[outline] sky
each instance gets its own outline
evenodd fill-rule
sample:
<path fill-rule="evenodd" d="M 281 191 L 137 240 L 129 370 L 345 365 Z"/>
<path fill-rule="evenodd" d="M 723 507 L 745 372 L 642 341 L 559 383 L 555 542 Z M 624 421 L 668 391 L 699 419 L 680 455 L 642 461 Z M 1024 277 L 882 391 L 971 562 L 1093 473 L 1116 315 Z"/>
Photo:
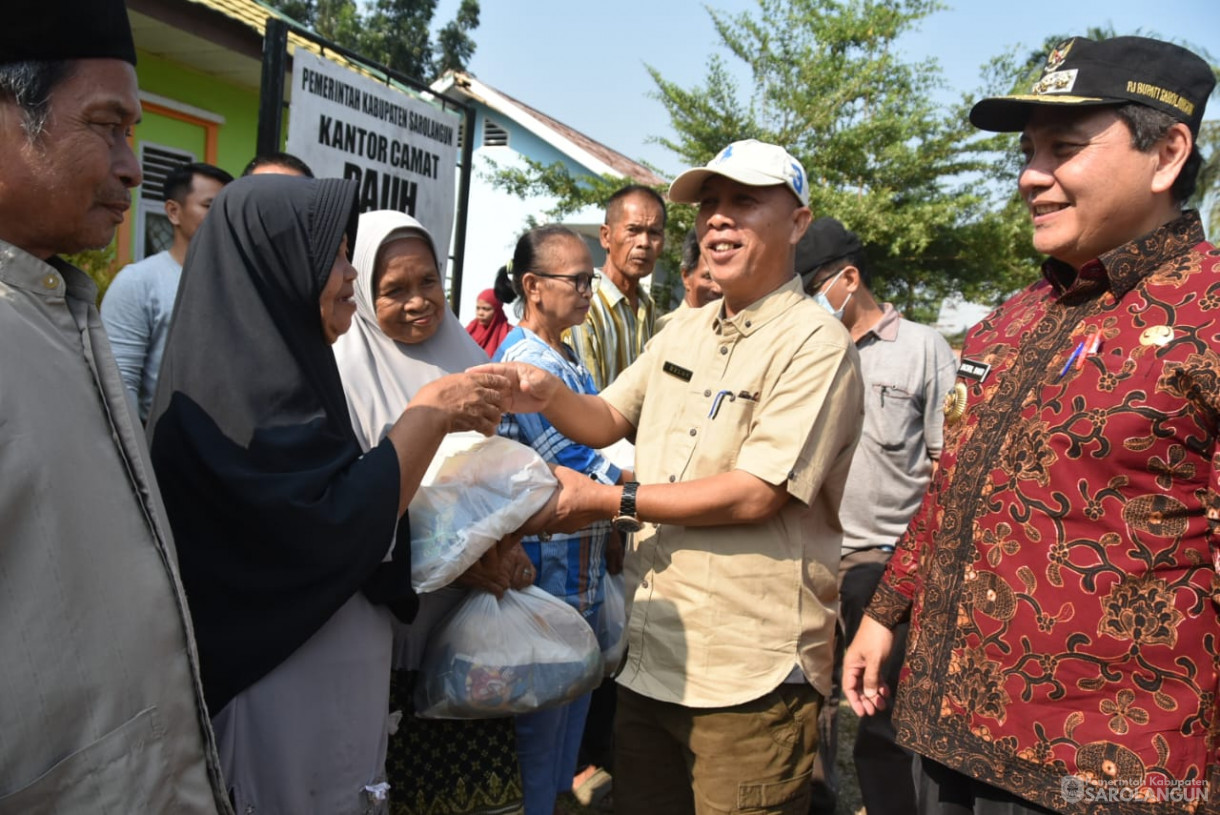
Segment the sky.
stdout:
<path fill-rule="evenodd" d="M 673 135 L 666 110 L 651 94 L 656 89 L 646 65 L 687 89 L 702 84 L 709 56 L 716 51 L 733 60 L 720 45 L 706 8 L 733 13 L 758 9 L 757 0 L 612 0 L 609 4 L 584 0 L 481 0 L 480 27 L 472 33 L 477 49 L 468 67 L 479 78 L 631 158 L 647 161 L 669 178 L 684 170 L 680 159 L 652 139 Z M 1039 47 L 1046 37 L 1062 32 L 1082 33 L 1090 26 L 1111 25 L 1117 33 L 1156 36 L 1196 46 L 1220 60 L 1220 3 L 1215 0 L 1021 0 L 1012 3 L 989 0 L 948 0 L 946 9 L 924 19 L 919 28 L 901 39 L 898 47 L 913 61 L 936 57 L 953 99 L 980 86 L 982 64 L 1015 46 L 1023 52 Z M 453 18 L 460 0 L 439 0 L 435 22 L 439 25 Z M 1220 100 L 1214 96 L 1208 118 L 1220 118 Z"/>

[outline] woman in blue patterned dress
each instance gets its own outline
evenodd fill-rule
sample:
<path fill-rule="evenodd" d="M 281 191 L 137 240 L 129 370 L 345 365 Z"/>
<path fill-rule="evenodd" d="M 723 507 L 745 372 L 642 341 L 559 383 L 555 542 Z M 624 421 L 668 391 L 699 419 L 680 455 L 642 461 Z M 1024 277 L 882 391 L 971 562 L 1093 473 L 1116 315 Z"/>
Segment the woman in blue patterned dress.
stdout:
<path fill-rule="evenodd" d="M 497 362 L 527 362 L 558 376 L 574 392 L 596 394 L 592 377 L 561 338 L 566 329 L 584 322 L 596 280 L 588 247 L 580 236 L 564 226 L 548 225 L 529 230 L 518 241 L 511 266 L 500 269 L 495 292 L 506 303 L 520 296 L 523 305 L 520 323 L 506 337 L 493 358 Z M 516 717 L 518 753 L 524 787 L 526 815 L 553 815 L 557 795 L 571 789 L 590 693 L 566 705 Z M 576 607 L 595 630 L 603 594 L 602 580 L 607 570 L 607 547 L 615 571 L 621 568 L 622 546 L 608 522 L 602 521 L 573 534 L 555 534 L 546 541 L 530 536 L 521 541 L 538 574 L 536 585 Z M 625 474 L 597 451 L 575 443 L 560 434 L 541 414 L 504 414 L 498 433 L 533 447 L 546 461 L 567 466 L 606 484 L 622 483 Z"/>

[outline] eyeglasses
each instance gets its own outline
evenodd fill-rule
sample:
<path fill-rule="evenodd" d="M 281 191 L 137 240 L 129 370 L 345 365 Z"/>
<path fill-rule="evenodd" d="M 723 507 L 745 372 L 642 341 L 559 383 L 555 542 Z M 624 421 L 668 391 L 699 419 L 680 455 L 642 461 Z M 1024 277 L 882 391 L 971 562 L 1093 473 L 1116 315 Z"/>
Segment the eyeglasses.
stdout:
<path fill-rule="evenodd" d="M 582 292 L 586 292 L 590 293 L 596 290 L 601 279 L 601 275 L 594 273 L 582 273 L 571 275 L 553 274 L 537 272 L 531 272 L 538 277 L 567 280 L 572 283 L 578 293 Z"/>

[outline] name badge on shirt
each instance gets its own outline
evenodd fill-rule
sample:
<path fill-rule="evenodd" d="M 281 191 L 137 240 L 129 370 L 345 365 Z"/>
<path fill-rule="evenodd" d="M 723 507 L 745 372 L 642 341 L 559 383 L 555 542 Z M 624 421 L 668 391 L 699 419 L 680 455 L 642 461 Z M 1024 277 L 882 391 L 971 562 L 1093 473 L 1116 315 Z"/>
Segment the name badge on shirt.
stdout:
<path fill-rule="evenodd" d="M 962 358 L 959 368 L 957 371 L 957 376 L 966 378 L 981 383 L 989 373 L 992 368 L 990 364 L 979 361 Z"/>
<path fill-rule="evenodd" d="M 671 362 L 666 361 L 663 365 L 663 371 L 668 374 L 677 378 L 685 382 L 690 382 L 694 373 Z"/>

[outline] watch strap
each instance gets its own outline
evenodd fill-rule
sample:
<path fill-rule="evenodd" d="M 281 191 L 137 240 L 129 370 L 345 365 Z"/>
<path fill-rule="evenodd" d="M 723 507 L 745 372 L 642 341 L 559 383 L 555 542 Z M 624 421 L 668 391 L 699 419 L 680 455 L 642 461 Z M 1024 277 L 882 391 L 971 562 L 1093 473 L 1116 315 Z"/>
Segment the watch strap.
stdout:
<path fill-rule="evenodd" d="M 638 519 L 636 504 L 636 496 L 639 486 L 639 482 L 634 481 L 624 482 L 618 514 L 618 516 L 625 516 Z"/>

